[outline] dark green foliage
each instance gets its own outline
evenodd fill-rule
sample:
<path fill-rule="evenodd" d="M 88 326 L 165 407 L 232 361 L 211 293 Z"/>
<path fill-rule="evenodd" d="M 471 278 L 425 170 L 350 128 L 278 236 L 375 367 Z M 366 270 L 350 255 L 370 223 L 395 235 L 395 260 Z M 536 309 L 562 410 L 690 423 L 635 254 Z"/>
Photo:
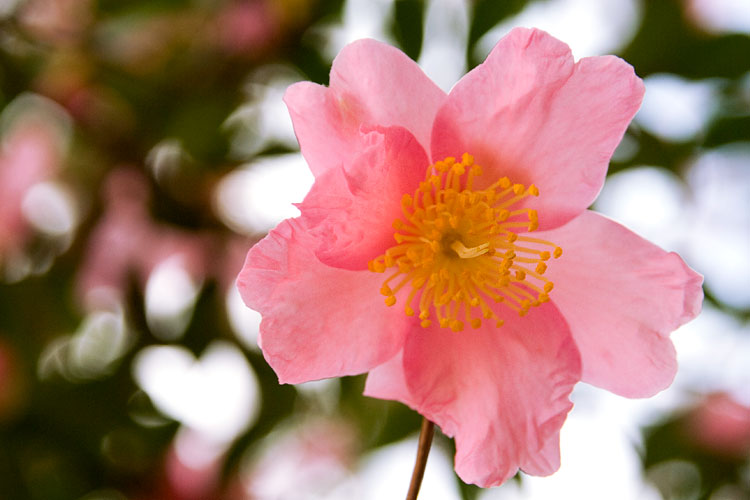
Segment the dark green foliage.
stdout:
<path fill-rule="evenodd" d="M 398 44 L 407 55 L 417 61 L 421 50 L 423 35 L 423 27 L 425 8 L 425 2 L 422 0 L 396 0 L 394 4 L 394 16 L 393 33 Z"/>
<path fill-rule="evenodd" d="M 668 72 L 691 78 L 701 78 L 720 77 L 737 78 L 750 70 L 750 35 L 715 35 L 701 32 L 690 23 L 681 7 L 685 4 L 676 0 L 667 0 L 654 2 L 644 2 L 644 17 L 639 31 L 630 46 L 621 55 L 636 68 L 639 75 L 646 76 L 653 73 Z"/>

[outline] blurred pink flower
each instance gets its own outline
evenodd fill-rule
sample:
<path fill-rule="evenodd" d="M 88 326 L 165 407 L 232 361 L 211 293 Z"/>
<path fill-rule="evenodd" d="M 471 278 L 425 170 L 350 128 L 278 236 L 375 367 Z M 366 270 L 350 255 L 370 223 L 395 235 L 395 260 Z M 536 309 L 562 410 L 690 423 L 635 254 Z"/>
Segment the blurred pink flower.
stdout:
<path fill-rule="evenodd" d="M 219 11 L 214 23 L 215 34 L 216 40 L 222 49 L 230 53 L 258 56 L 271 47 L 281 34 L 280 19 L 271 2 L 263 0 L 252 0 L 250 1 L 234 1 L 226 3 Z"/>
<path fill-rule="evenodd" d="M 45 122 L 42 116 L 22 116 L 13 124 L 4 137 L 0 154 L 0 263 L 8 253 L 20 252 L 31 231 L 28 220 L 24 216 L 22 210 L 22 202 L 29 189 L 35 185 L 51 178 L 60 167 L 63 155 L 57 131 Z"/>
<path fill-rule="evenodd" d="M 700 447 L 710 452 L 723 456 L 736 459 L 750 458 L 750 408 L 739 403 L 726 393 L 715 393 L 707 395 L 700 405 L 688 414 L 685 427 L 686 435 Z"/>
<path fill-rule="evenodd" d="M 270 434 L 261 447 L 240 471 L 242 489 L 250 499 L 276 498 L 297 498 L 303 490 L 309 498 L 325 498 L 349 476 L 356 457 L 357 445 L 355 431 L 348 422 L 315 417 L 289 428 Z"/>
<path fill-rule="evenodd" d="M 248 59 L 257 59 L 266 58 L 282 45 L 289 34 L 304 27 L 309 20 L 310 11 L 315 2 L 311 0 L 228 0 L 221 3 L 204 28 L 205 45 L 216 47 L 226 55 Z"/>
<path fill-rule="evenodd" d="M 79 43 L 85 31 L 91 23 L 93 16 L 92 2 L 88 0 L 29 0 L 21 4 L 18 16 L 20 23 L 35 39 L 58 46 L 67 46 Z"/>
<path fill-rule="evenodd" d="M 174 500 L 199 500 L 209 498 L 220 498 L 221 476 L 221 469 L 226 451 L 225 446 L 220 446 L 204 436 L 199 432 L 185 427 L 176 436 L 166 456 L 164 466 L 168 493 L 163 490 L 162 495 Z"/>
<path fill-rule="evenodd" d="M 344 48 L 332 65 L 329 88 L 305 82 L 292 85 L 285 96 L 302 152 L 317 180 L 300 208 L 301 217 L 284 221 L 249 252 L 237 284 L 247 305 L 263 314 L 258 343 L 283 384 L 367 372 L 366 395 L 401 401 L 439 425 L 444 433 L 456 439 L 455 469 L 463 480 L 483 486 L 498 485 L 521 469 L 533 475 L 549 475 L 559 467 L 559 431 L 572 405 L 567 396 L 580 379 L 628 397 L 649 396 L 670 385 L 676 371 L 675 352 L 668 333 L 697 314 L 702 300 L 701 279 L 675 253 L 667 253 L 614 222 L 587 209 L 600 191 L 611 155 L 640 104 L 644 86 L 628 64 L 613 56 L 585 58 L 574 63 L 569 47 L 540 30 L 515 29 L 495 46 L 485 62 L 461 79 L 446 96 L 404 53 L 378 42 L 363 39 Z"/>
<path fill-rule="evenodd" d="M 200 280 L 206 275 L 211 240 L 205 235 L 197 234 L 156 223 L 148 213 L 149 187 L 144 176 L 134 169 L 120 168 L 112 172 L 104 183 L 103 193 L 105 212 L 91 233 L 84 259 L 78 278 L 78 291 L 82 302 L 89 308 L 109 307 L 112 301 L 119 301 L 127 283 L 129 273 L 133 273 L 143 287 L 154 268 L 171 257 L 179 257 L 181 266 L 193 277 Z M 106 290 L 104 295 L 90 292 Z"/>

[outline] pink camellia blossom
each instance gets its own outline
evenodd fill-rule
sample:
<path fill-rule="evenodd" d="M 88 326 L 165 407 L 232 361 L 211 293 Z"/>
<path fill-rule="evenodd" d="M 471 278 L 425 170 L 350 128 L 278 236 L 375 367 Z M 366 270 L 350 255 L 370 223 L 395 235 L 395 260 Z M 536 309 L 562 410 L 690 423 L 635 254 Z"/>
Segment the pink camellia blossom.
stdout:
<path fill-rule="evenodd" d="M 3 264 L 9 255 L 20 253 L 24 245 L 31 236 L 32 228 L 22 209 L 24 198 L 33 186 L 51 179 L 60 168 L 63 161 L 64 152 L 59 139 L 59 132 L 43 117 L 30 112 L 13 123 L 6 133 L 0 146 L 0 264 Z"/>
<path fill-rule="evenodd" d="M 698 447 L 714 455 L 731 459 L 742 460 L 750 456 L 750 407 L 740 403 L 726 393 L 720 392 L 706 395 L 702 401 L 686 415 L 683 431 L 685 440 L 693 443 Z"/>
<path fill-rule="evenodd" d="M 329 87 L 304 82 L 290 86 L 285 97 L 303 153 L 316 181 L 300 208 L 301 217 L 284 221 L 250 251 L 237 283 L 246 304 L 262 313 L 259 344 L 283 384 L 368 372 L 365 395 L 401 401 L 431 420 L 456 441 L 455 469 L 462 480 L 486 487 L 502 483 L 521 469 L 533 475 L 549 475 L 559 467 L 559 431 L 572 405 L 568 397 L 574 385 L 581 380 L 629 397 L 647 397 L 669 386 L 676 372 L 675 352 L 668 334 L 698 313 L 702 300 L 701 277 L 686 266 L 679 256 L 664 251 L 602 215 L 586 210 L 600 191 L 612 153 L 641 102 L 644 85 L 627 63 L 613 56 L 585 58 L 575 63 L 567 45 L 539 30 L 515 29 L 498 43 L 485 62 L 462 78 L 447 95 L 431 82 L 414 62 L 395 48 L 368 39 L 346 46 L 333 63 Z"/>

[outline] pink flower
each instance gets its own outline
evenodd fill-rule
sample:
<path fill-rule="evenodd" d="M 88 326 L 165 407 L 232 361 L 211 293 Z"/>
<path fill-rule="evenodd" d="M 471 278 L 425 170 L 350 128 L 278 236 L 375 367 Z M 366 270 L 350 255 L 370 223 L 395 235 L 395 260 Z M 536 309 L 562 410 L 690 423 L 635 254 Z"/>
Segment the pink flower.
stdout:
<path fill-rule="evenodd" d="M 729 394 L 720 392 L 706 395 L 699 405 L 690 411 L 687 415 L 684 427 L 685 439 L 694 443 L 700 448 L 714 455 L 731 459 L 742 460 L 750 456 L 750 407 L 741 404 L 732 398 Z"/>
<path fill-rule="evenodd" d="M 246 304 L 262 313 L 259 344 L 283 384 L 368 372 L 365 395 L 401 401 L 431 420 L 456 441 L 455 469 L 462 479 L 485 487 L 500 484 L 521 469 L 533 475 L 549 475 L 559 467 L 559 430 L 572 405 L 568 397 L 574 385 L 581 380 L 629 397 L 649 396 L 669 386 L 676 372 L 675 352 L 668 333 L 698 314 L 702 298 L 701 279 L 675 253 L 667 253 L 614 222 L 587 209 L 603 185 L 609 159 L 641 101 L 644 86 L 628 64 L 615 57 L 593 57 L 574 62 L 568 47 L 540 30 L 516 29 L 498 43 L 485 62 L 460 80 L 447 96 L 408 57 L 392 47 L 367 39 L 346 46 L 333 63 L 329 88 L 305 82 L 291 86 L 285 97 L 303 153 L 317 180 L 300 208 L 301 217 L 283 222 L 250 251 L 237 283 Z"/>
<path fill-rule="evenodd" d="M 37 184 L 48 180 L 56 174 L 62 163 L 64 156 L 56 128 L 45 121 L 45 117 L 32 114 L 28 114 L 20 117 L 9 129 L 0 146 L 0 265 L 8 255 L 21 252 L 23 247 L 33 232 L 29 222 L 24 215 L 22 207 L 23 201 L 30 188 Z"/>
<path fill-rule="evenodd" d="M 265 51 L 269 50 L 280 37 L 281 25 L 281 20 L 272 3 L 265 1 L 256 0 L 248 2 L 230 2 L 223 6 L 219 11 L 213 27 L 215 31 L 213 40 L 219 44 L 229 54 L 260 56 Z"/>
<path fill-rule="evenodd" d="M 307 498 L 335 498 L 334 489 L 347 479 L 356 454 L 356 436 L 352 424 L 346 421 L 314 417 L 293 424 L 268 436 L 240 476 L 243 491 L 249 492 L 247 498 L 253 499 L 272 498 L 278 499 L 299 498 L 302 491 Z"/>
<path fill-rule="evenodd" d="M 177 258 L 184 269 L 196 280 L 200 280 L 207 274 L 209 249 L 214 245 L 208 234 L 196 234 L 154 221 L 148 212 L 149 188 L 147 181 L 137 170 L 122 167 L 112 171 L 105 180 L 102 193 L 105 211 L 91 233 L 77 280 L 78 293 L 81 301 L 88 309 L 107 308 L 120 301 L 126 289 L 130 273 L 134 272 L 141 286 L 145 286 L 153 270 L 168 259 Z"/>

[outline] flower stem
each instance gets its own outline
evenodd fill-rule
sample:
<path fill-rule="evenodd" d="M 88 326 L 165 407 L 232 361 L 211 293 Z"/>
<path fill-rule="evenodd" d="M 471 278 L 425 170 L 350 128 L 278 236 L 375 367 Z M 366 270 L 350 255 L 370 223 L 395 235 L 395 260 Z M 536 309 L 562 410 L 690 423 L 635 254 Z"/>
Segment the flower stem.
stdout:
<path fill-rule="evenodd" d="M 409 489 L 407 495 L 406 500 L 416 500 L 419 492 L 425 469 L 434 433 L 434 424 L 425 417 L 422 422 L 419 440 L 416 460 Z"/>

